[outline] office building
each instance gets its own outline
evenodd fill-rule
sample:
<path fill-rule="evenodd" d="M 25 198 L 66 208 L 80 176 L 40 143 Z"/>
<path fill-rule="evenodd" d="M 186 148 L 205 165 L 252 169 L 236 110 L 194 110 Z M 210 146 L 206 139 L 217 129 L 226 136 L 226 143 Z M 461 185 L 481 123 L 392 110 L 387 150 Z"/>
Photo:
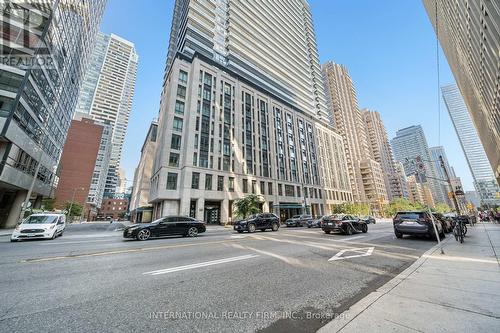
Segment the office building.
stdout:
<path fill-rule="evenodd" d="M 149 204 L 149 195 L 151 184 L 150 180 L 151 180 L 154 157 L 156 151 L 157 133 L 158 125 L 155 119 L 151 124 L 142 147 L 139 163 L 135 170 L 131 197 L 130 208 L 131 220 L 135 222 L 147 222 L 152 220 L 152 205 Z"/>
<path fill-rule="evenodd" d="M 500 6 L 498 0 L 478 0 L 474 1 L 466 0 L 446 1 L 422 0 L 426 9 L 431 22 L 434 27 L 449 64 L 482 143 L 497 182 L 500 183 L 500 77 L 499 73 L 500 49 Z"/>
<path fill-rule="evenodd" d="M 448 198 L 446 203 L 451 207 L 454 205 L 451 198 L 449 192 L 453 191 L 452 190 L 447 182 L 446 174 L 441 165 L 440 158 L 441 156 L 442 158 L 449 177 L 450 181 L 457 178 L 455 174 L 454 169 L 450 166 L 445 150 L 443 146 L 437 146 L 435 147 L 430 147 L 429 150 L 431 160 L 434 164 L 434 168 L 436 171 L 436 176 L 440 179 L 445 181 L 440 182 L 442 187 L 442 191 L 447 194 Z"/>
<path fill-rule="evenodd" d="M 470 114 L 459 90 L 456 85 L 449 85 L 441 88 L 443 97 L 461 146 L 465 156 L 474 181 L 474 187 L 480 198 L 482 204 L 489 205 L 500 205 L 499 187 L 485 151 L 479 137 Z"/>
<path fill-rule="evenodd" d="M 99 33 L 90 58 L 90 65 L 85 75 L 77 106 L 77 112 L 85 113 L 91 115 L 93 119 L 110 124 L 112 133 L 111 150 L 104 192 L 104 196 L 111 197 L 117 192 L 118 176 L 123 146 L 134 96 L 138 62 L 138 57 L 134 44 L 116 35 Z M 101 191 L 100 187 L 97 191 Z"/>
<path fill-rule="evenodd" d="M 432 161 L 425 135 L 421 126 L 417 125 L 398 130 L 395 137 L 391 140 L 391 144 L 395 159 L 403 164 L 407 176 L 415 175 L 418 171 L 419 176 L 416 180 L 422 183 L 427 183 L 433 194 L 433 199 L 436 203 L 440 202 L 447 203 L 448 197 L 441 184 L 438 177 L 435 165 Z"/>
<path fill-rule="evenodd" d="M 283 218 L 301 212 L 308 212 L 314 215 L 326 214 L 330 205 L 352 200 L 350 186 L 345 174 L 345 157 L 339 147 L 341 140 L 329 123 L 310 9 L 306 1 L 267 2 L 230 0 L 213 2 L 208 0 L 191 1 L 177 0 L 175 4 L 159 114 L 157 146 L 152 174 L 150 197 L 155 217 L 173 214 L 189 215 L 213 223 L 223 223 L 234 219 L 232 205 L 234 201 L 250 193 L 260 194 L 264 201 L 262 211 L 274 212 Z M 336 159 L 320 165 L 320 159 L 331 159 L 333 155 Z"/>
<path fill-rule="evenodd" d="M 59 180 L 55 194 L 55 207 L 59 209 L 65 209 L 67 203 L 70 202 L 76 203 L 82 206 L 85 218 L 95 216 L 96 207 L 88 202 L 90 187 L 103 133 L 104 127 L 96 123 L 91 119 L 83 117 L 79 119 L 73 119 L 70 126 L 59 166 Z"/>
<path fill-rule="evenodd" d="M 346 67 L 330 61 L 323 65 L 323 75 L 328 104 L 331 115 L 331 120 L 334 124 L 337 131 L 342 137 L 347 161 L 350 180 L 354 201 L 371 204 L 373 209 L 379 209 L 381 203 L 385 204 L 388 200 L 386 187 L 384 181 L 384 189 L 378 189 L 377 195 L 373 196 L 372 179 L 363 179 L 364 176 L 371 177 L 368 175 L 381 175 L 383 169 L 380 163 L 374 159 L 369 147 L 367 136 L 367 131 L 363 117 L 359 107 L 353 82 Z M 369 171 L 365 168 L 373 168 Z M 386 152 L 380 152 L 381 155 Z"/>
<path fill-rule="evenodd" d="M 42 198 L 54 195 L 53 190 L 58 181 L 56 173 L 62 151 L 75 109 L 82 79 L 86 69 L 88 57 L 93 46 L 106 2 L 105 0 L 86 1 L 82 0 L 66 1 L 45 0 L 47 1 L 12 1 L 2 2 L 0 45 L 1 62 L 0 67 L 0 150 L 3 161 L 0 165 L 0 227 L 13 227 L 18 222 L 22 205 L 34 180 L 32 193 L 33 207 L 37 208 L 41 206 Z"/>

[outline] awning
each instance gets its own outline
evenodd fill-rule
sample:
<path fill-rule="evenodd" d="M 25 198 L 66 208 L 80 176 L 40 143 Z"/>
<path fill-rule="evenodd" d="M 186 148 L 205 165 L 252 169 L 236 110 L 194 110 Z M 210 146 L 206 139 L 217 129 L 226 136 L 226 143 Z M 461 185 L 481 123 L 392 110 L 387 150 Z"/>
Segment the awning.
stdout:
<path fill-rule="evenodd" d="M 273 205 L 273 208 L 286 209 L 303 209 L 304 207 L 303 205 L 299 204 L 280 204 L 276 205 Z M 306 207 L 310 207 L 308 204 Z"/>

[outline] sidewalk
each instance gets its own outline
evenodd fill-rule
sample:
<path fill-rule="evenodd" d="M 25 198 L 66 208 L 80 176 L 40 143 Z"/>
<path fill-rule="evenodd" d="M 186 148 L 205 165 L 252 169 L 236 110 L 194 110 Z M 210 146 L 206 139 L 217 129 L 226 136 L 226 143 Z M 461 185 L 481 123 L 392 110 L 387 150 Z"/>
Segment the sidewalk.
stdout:
<path fill-rule="evenodd" d="M 480 223 L 470 228 L 463 244 L 456 242 L 452 234 L 449 234 L 444 242 L 444 256 L 436 246 L 427 252 L 407 269 L 392 280 L 354 305 L 337 318 L 319 330 L 318 333 L 337 332 L 473 332 L 500 332 L 500 224 Z"/>
<path fill-rule="evenodd" d="M 5 236 L 11 236 L 12 232 L 13 234 L 14 229 L 0 229 L 0 237 Z"/>

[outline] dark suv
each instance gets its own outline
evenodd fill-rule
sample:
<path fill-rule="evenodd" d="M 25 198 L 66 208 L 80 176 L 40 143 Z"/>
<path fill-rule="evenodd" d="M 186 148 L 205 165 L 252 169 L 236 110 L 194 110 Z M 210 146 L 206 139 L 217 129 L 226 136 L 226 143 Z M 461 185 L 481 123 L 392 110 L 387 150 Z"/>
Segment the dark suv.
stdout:
<path fill-rule="evenodd" d="M 279 218 L 275 214 L 269 213 L 260 213 L 252 215 L 246 219 L 235 222 L 234 228 L 238 233 L 242 233 L 243 231 L 247 231 L 250 233 L 252 233 L 259 229 L 264 232 L 266 229 L 270 229 L 273 231 L 277 231 L 279 228 Z"/>
<path fill-rule="evenodd" d="M 432 220 L 430 215 L 428 212 L 410 211 L 406 211 L 402 212 L 398 212 L 393 219 L 394 230 L 396 238 L 402 238 L 404 234 L 415 235 L 426 235 L 435 238 L 434 228 L 432 224 Z M 436 219 L 436 226 L 438 233 L 440 237 L 444 237 L 444 230 L 441 223 Z"/>

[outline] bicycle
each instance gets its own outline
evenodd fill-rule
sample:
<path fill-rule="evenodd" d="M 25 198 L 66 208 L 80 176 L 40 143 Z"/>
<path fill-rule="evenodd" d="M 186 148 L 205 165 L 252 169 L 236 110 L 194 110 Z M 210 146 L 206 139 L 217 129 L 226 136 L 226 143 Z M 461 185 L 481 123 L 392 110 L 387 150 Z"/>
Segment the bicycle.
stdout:
<path fill-rule="evenodd" d="M 467 232 L 467 228 L 464 221 L 463 222 L 464 218 L 458 217 L 455 220 L 455 225 L 453 231 L 456 241 L 458 241 L 463 244 L 464 238 Z"/>

